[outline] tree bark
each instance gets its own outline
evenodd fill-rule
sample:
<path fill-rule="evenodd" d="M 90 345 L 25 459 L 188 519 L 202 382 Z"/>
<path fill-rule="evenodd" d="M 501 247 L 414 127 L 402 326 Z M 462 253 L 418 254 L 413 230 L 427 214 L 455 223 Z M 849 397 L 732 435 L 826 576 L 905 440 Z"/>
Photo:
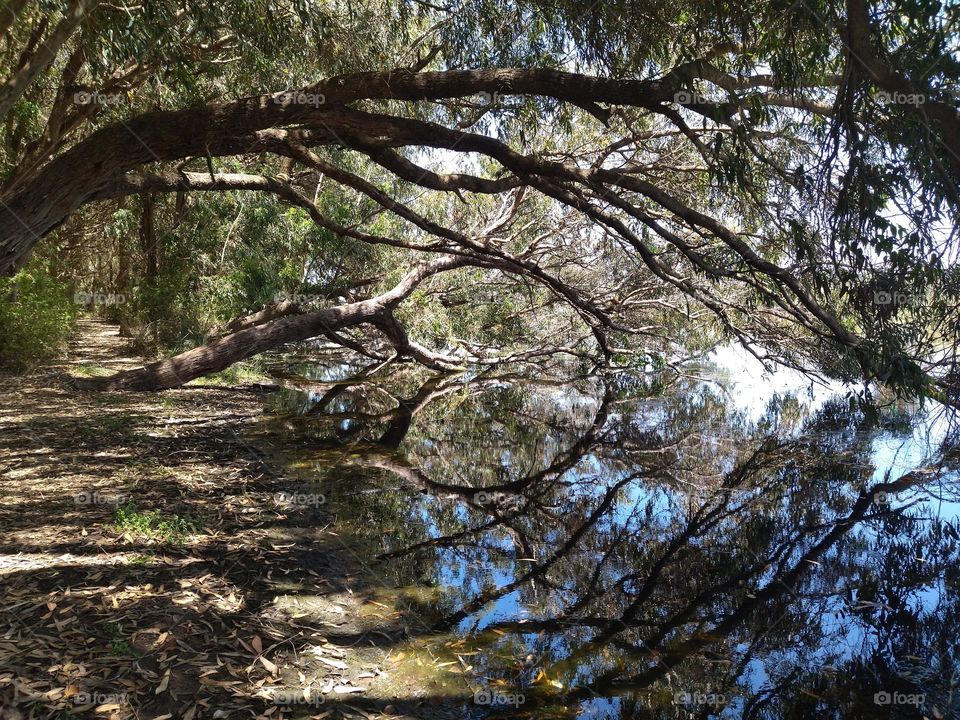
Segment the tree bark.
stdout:
<path fill-rule="evenodd" d="M 225 325 L 225 329 L 231 332 L 235 332 L 257 326 L 282 317 L 301 313 L 301 308 L 297 303 L 291 300 L 285 300 L 265 306 L 261 311 L 235 318 Z"/>
<path fill-rule="evenodd" d="M 947 158 L 951 165 L 955 180 L 960 177 L 960 112 L 952 105 L 926 97 L 925 87 L 918 87 L 907 77 L 885 64 L 874 48 L 871 38 L 872 34 L 868 13 L 869 5 L 865 0 L 847 0 L 847 29 L 846 38 L 853 63 L 864 71 L 871 82 L 884 90 L 912 95 L 924 95 L 924 102 L 907 106 L 924 120 L 928 117 L 938 122 L 944 131 L 936 135 L 948 151 Z"/>
<path fill-rule="evenodd" d="M 390 322 L 392 310 L 427 278 L 438 273 L 466 265 L 470 261 L 458 256 L 446 256 L 424 264 L 408 273 L 394 288 L 373 298 L 305 314 L 282 317 L 243 329 L 165 360 L 159 361 L 138 369 L 126 371 L 104 378 L 75 379 L 74 384 L 83 388 L 103 390 L 160 390 L 178 387 L 194 379 L 220 371 L 237 362 L 287 343 L 306 340 L 344 328 L 369 323 L 378 325 Z M 397 351 L 403 355 L 410 348 L 406 347 Z"/>
<path fill-rule="evenodd" d="M 153 197 L 149 192 L 141 193 L 141 215 L 139 229 L 139 238 L 145 263 L 144 276 L 147 286 L 152 288 L 156 282 L 160 266 L 160 257 L 155 230 Z"/>
<path fill-rule="evenodd" d="M 293 124 L 312 129 L 295 131 L 308 136 L 312 144 L 340 144 L 345 137 L 390 137 L 400 130 L 399 144 L 429 144 L 433 128 L 428 123 L 419 128 L 427 137 L 413 137 L 385 116 L 356 113 L 345 105 L 362 100 L 417 100 L 466 97 L 481 92 L 505 92 L 549 96 L 581 106 L 602 102 L 655 109 L 681 88 L 689 69 L 654 80 L 618 80 L 545 69 L 489 68 L 480 70 L 413 73 L 406 71 L 367 72 L 329 78 L 303 90 L 324 97 L 324 103 L 318 107 L 283 102 L 277 94 L 249 97 L 230 103 L 171 111 L 149 112 L 100 129 L 18 182 L 16 190 L 0 200 L 0 274 L 9 274 L 24 264 L 34 244 L 61 224 L 66 217 L 125 173 L 147 164 L 187 158 L 253 154 L 262 151 L 278 131 L 270 129 Z"/>
<path fill-rule="evenodd" d="M 132 240 L 126 231 L 117 235 L 117 255 L 118 261 L 115 291 L 120 299 L 118 309 L 119 333 L 121 337 L 130 337 L 132 333 L 130 310 L 128 303 L 131 298 L 132 281 L 131 272 L 132 267 L 131 256 L 131 248 Z M 119 208 L 126 208 L 125 199 L 120 199 Z"/>

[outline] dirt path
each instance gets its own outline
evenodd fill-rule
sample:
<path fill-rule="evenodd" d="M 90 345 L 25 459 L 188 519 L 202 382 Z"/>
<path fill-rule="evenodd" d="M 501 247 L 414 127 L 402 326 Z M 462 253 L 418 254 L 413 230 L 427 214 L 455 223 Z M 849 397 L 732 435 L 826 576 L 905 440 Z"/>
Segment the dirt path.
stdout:
<path fill-rule="evenodd" d="M 63 375 L 137 366 L 113 325 L 82 319 L 67 363 L 24 378 L 0 377 L 0 690 L 0 718 L 89 716 L 102 718 L 467 717 L 436 698 L 428 708 L 415 689 L 405 688 L 403 700 L 383 692 L 393 644 L 403 631 L 403 617 L 372 601 L 372 587 L 319 498 L 276 496 L 292 488 L 268 452 L 278 438 L 265 432 L 261 419 L 267 388 L 198 386 L 160 393 L 82 393 L 63 384 Z"/>

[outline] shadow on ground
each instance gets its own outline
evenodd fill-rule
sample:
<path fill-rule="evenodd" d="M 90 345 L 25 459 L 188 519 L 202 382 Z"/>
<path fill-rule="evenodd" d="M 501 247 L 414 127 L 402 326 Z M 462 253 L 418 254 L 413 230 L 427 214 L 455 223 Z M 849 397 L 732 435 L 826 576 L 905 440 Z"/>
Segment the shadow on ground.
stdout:
<path fill-rule="evenodd" d="M 289 491 L 292 482 L 268 462 L 261 448 L 279 440 L 263 431 L 258 420 L 267 386 L 197 387 L 157 394 L 75 392 L 62 381 L 66 373 L 116 370 L 136 365 L 112 326 L 85 320 L 68 364 L 26 378 L 0 377 L 0 528 L 0 717 L 200 718 L 297 717 L 470 717 L 477 709 L 467 702 L 468 688 L 459 697 L 437 696 L 392 669 L 394 646 L 409 634 L 406 612 L 377 601 L 377 580 L 322 502 L 294 502 L 277 494 Z"/>

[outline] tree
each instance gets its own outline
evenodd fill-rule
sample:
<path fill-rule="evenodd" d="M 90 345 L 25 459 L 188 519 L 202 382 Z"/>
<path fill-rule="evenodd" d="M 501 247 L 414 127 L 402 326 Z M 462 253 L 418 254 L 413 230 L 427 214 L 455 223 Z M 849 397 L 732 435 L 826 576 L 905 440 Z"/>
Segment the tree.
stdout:
<path fill-rule="evenodd" d="M 88 205 L 127 197 L 235 192 L 267 193 L 301 210 L 318 228 L 337 237 L 386 248 L 408 274 L 334 307 L 278 315 L 149 367 L 102 381 L 104 386 L 150 389 L 172 387 L 279 344 L 325 335 L 371 355 L 378 352 L 339 331 L 360 325 L 375 326 L 397 353 L 441 369 L 561 354 L 583 357 L 590 342 L 600 363 L 652 349 L 667 356 L 680 328 L 709 315 L 722 332 L 787 363 L 850 379 L 886 381 L 904 393 L 951 400 L 956 391 L 957 282 L 952 214 L 957 210 L 957 65 L 950 32 L 957 11 L 932 2 L 892 3 L 870 10 L 862 3 L 768 4 L 653 2 L 588 5 L 582 2 L 388 6 L 371 31 L 348 39 L 337 33 L 378 12 L 364 4 L 345 14 L 317 4 L 239 3 L 225 17 L 177 3 L 149 2 L 129 15 L 109 6 L 75 5 L 57 21 L 36 9 L 5 39 L 13 104 L 7 120 L 7 174 L 0 207 L 0 271 L 11 272 L 26 264 L 38 242 Z M 480 338 L 444 339 L 444 353 L 412 340 L 397 316 L 406 297 L 432 288 L 444 298 L 497 283 L 549 310 L 547 328 L 524 349 L 499 354 Z M 47 42 L 62 49 L 52 61 L 37 48 Z M 122 87 L 130 108 L 109 104 Z M 455 158 L 457 172 L 440 171 L 436 163 Z M 347 202 L 364 211 L 344 219 Z M 211 102 L 216 92 L 224 93 L 240 99 Z"/>

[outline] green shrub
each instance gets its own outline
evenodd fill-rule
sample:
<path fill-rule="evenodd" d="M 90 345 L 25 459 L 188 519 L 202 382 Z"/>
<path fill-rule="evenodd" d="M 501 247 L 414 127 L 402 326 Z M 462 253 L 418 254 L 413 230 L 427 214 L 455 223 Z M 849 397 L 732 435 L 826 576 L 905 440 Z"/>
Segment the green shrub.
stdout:
<path fill-rule="evenodd" d="M 187 538 L 201 529 L 202 523 L 197 519 L 187 516 L 176 514 L 165 516 L 160 510 L 139 510 L 135 503 L 130 502 L 125 505 L 118 507 L 115 512 L 115 526 L 118 532 L 135 537 L 141 537 L 176 544 L 182 544 Z"/>
<path fill-rule="evenodd" d="M 21 372 L 59 355 L 63 352 L 71 333 L 76 309 L 69 294 L 69 288 L 43 272 L 26 269 L 9 278 L 0 278 L 0 368 Z"/>

